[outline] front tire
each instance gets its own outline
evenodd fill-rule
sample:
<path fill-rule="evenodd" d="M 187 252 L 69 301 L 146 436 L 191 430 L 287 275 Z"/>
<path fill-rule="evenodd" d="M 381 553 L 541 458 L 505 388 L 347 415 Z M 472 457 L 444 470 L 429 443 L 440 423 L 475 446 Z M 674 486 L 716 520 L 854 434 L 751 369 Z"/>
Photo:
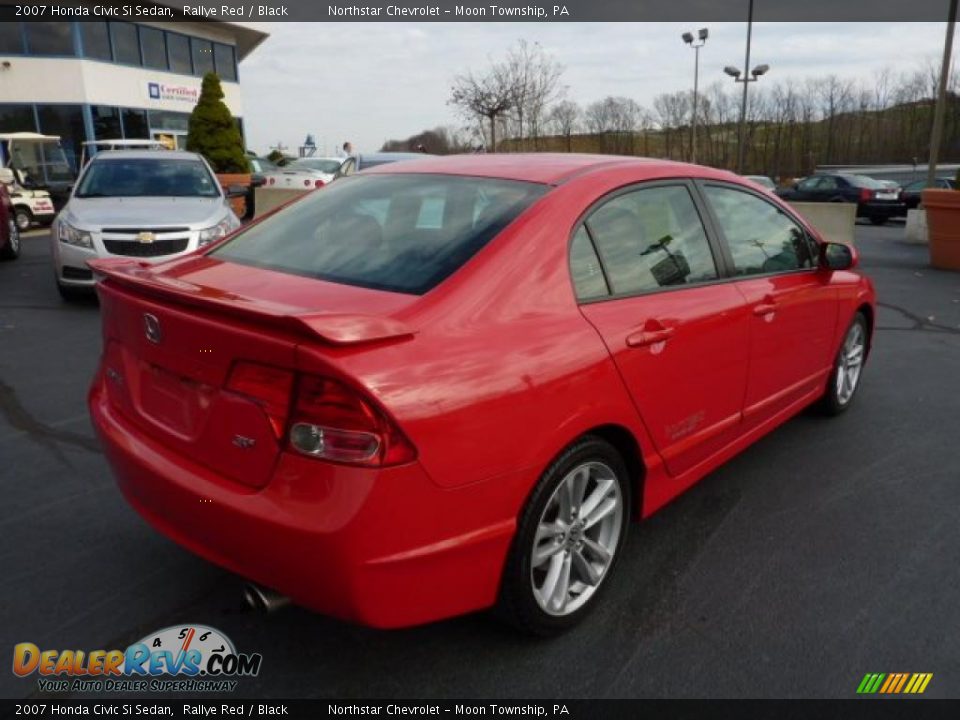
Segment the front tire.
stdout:
<path fill-rule="evenodd" d="M 833 370 L 830 376 L 825 394 L 820 404 L 821 408 L 826 414 L 834 416 L 846 411 L 853 402 L 859 387 L 868 347 L 869 337 L 868 324 L 863 312 L 857 312 L 845 335 L 835 359 Z"/>
<path fill-rule="evenodd" d="M 523 511 L 502 579 L 498 610 L 504 619 L 525 632 L 543 636 L 557 634 L 578 623 L 596 604 L 618 559 L 626 537 L 630 518 L 630 492 L 629 475 L 623 459 L 614 447 L 599 437 L 586 436 L 572 445 L 555 460 L 542 476 Z"/>
<path fill-rule="evenodd" d="M 33 221 L 33 215 L 28 209 L 19 207 L 14 210 L 14 220 L 20 232 L 26 232 L 32 227 Z"/>

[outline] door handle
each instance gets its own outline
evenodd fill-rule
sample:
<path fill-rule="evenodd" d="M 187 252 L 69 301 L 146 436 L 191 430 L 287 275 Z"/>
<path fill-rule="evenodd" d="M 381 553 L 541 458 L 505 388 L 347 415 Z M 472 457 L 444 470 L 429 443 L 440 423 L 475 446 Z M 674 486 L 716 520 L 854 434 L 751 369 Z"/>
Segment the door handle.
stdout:
<path fill-rule="evenodd" d="M 758 316 L 767 316 L 776 312 L 778 305 L 770 295 L 764 297 L 761 302 L 754 306 L 753 313 Z"/>
<path fill-rule="evenodd" d="M 661 328 L 656 329 L 642 330 L 631 334 L 627 336 L 626 341 L 627 347 L 636 348 L 648 346 L 667 341 L 674 333 L 674 328 Z"/>

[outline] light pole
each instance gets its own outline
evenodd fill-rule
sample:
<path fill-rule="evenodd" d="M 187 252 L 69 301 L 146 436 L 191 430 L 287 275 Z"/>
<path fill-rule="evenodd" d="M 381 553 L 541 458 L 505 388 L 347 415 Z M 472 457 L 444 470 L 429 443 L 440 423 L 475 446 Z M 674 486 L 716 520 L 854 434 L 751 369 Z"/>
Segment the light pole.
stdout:
<path fill-rule="evenodd" d="M 926 187 L 931 188 L 935 186 L 936 170 L 942 135 L 943 121 L 946 102 L 946 94 L 956 20 L 958 8 L 958 0 L 951 0 L 948 15 L 947 31 L 944 46 L 944 50 L 938 89 L 938 96 L 935 108 L 933 125 L 931 133 L 929 161 L 926 180 Z"/>
<path fill-rule="evenodd" d="M 749 83 L 754 82 L 769 70 L 769 65 L 764 64 L 754 67 L 749 74 L 741 78 L 741 72 L 738 68 L 731 66 L 726 66 L 723 71 L 737 82 L 743 83 L 743 94 L 739 127 L 737 173 L 743 175 L 746 135 L 745 130 Z M 749 0 L 746 51 L 744 69 L 745 73 L 750 68 L 750 59 L 753 11 L 754 0 Z"/>
<path fill-rule="evenodd" d="M 696 39 L 692 33 L 687 32 L 682 35 L 682 38 L 686 44 L 695 50 L 695 67 L 691 137 L 691 163 L 697 163 L 696 142 L 696 138 L 698 117 L 697 113 L 698 109 L 698 88 L 699 66 L 699 49 L 705 45 L 709 32 L 707 28 L 701 28 Z"/>

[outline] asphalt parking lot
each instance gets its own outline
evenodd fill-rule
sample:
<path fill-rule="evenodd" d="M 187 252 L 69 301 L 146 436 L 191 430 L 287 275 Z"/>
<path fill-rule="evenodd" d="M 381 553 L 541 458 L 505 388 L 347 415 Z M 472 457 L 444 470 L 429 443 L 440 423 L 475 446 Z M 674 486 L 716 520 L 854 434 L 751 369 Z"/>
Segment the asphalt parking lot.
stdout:
<path fill-rule="evenodd" d="M 20 260 L 0 265 L 0 653 L 10 653 L 15 642 L 31 641 L 44 648 L 124 648 L 150 631 L 181 623 L 204 623 L 223 630 L 241 650 L 264 655 L 260 676 L 242 683 L 237 694 L 246 697 L 436 698 L 453 697 L 851 697 L 866 672 L 933 672 L 926 696 L 960 697 L 960 388 L 960 275 L 929 269 L 925 248 L 902 244 L 903 225 L 857 228 L 863 270 L 875 279 L 881 304 L 873 350 L 857 403 L 846 415 L 830 421 L 809 413 L 798 417 L 719 470 L 632 533 L 603 607 L 572 633 L 546 642 L 519 637 L 482 614 L 403 631 L 383 632 L 353 627 L 291 607 L 270 616 L 247 611 L 241 600 L 242 580 L 187 553 L 149 528 L 120 498 L 86 416 L 85 395 L 100 349 L 97 303 L 63 304 L 54 288 L 46 234 L 26 238 Z M 24 680 L 0 671 L 0 696 L 37 696 L 36 677 Z"/>

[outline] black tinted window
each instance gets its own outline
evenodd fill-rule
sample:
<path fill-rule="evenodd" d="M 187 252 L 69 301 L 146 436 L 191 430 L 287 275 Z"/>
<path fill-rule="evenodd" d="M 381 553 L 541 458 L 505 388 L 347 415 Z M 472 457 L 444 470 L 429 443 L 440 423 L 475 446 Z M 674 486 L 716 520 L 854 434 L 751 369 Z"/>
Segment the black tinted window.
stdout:
<path fill-rule="evenodd" d="M 24 53 L 23 40 L 21 33 L 22 29 L 22 24 L 18 22 L 4 22 L 0 24 L 0 53 L 5 54 L 20 54 Z"/>
<path fill-rule="evenodd" d="M 213 50 L 211 42 L 197 39 L 192 37 L 190 41 L 191 46 L 193 66 L 194 73 L 201 76 L 214 70 Z"/>
<path fill-rule="evenodd" d="M 717 186 L 706 186 L 706 193 L 725 237 L 738 275 L 748 275 L 778 272 L 814 267 L 813 247 L 804 230 L 778 207 L 749 193 Z"/>
<path fill-rule="evenodd" d="M 234 56 L 234 51 L 231 46 L 218 43 L 214 43 L 214 53 L 216 72 L 222 80 L 229 81 L 235 81 L 237 78 Z"/>
<path fill-rule="evenodd" d="M 75 54 L 72 30 L 74 24 L 67 22 L 33 22 L 24 24 L 27 31 L 27 40 L 30 54 L 37 55 L 71 56 Z"/>
<path fill-rule="evenodd" d="M 664 287 L 701 282 L 717 277 L 716 267 L 701 220 L 688 190 L 683 185 L 640 189 L 618 196 L 591 213 L 586 223 L 602 259 L 613 294 L 630 294 L 655 290 Z"/>
<path fill-rule="evenodd" d="M 167 57 L 165 40 L 163 31 L 152 28 L 142 26 L 139 28 L 143 62 L 144 67 L 159 69 L 167 69 Z"/>
<path fill-rule="evenodd" d="M 416 175 L 346 177 L 245 231 L 212 253 L 222 259 L 340 283 L 421 295 L 451 275 L 549 188 L 540 184 L 467 177 Z"/>
<path fill-rule="evenodd" d="M 607 296 L 609 292 L 601 266 L 590 238 L 585 228 L 581 226 L 574 236 L 570 251 L 570 267 L 576 295 L 579 300 L 587 300 Z"/>
<path fill-rule="evenodd" d="M 79 22 L 84 57 L 108 61 L 112 59 L 107 22 Z"/>
<path fill-rule="evenodd" d="M 115 59 L 117 62 L 134 65 L 141 65 L 137 27 L 129 23 L 117 22 L 110 22 L 110 28 L 114 50 Z"/>
<path fill-rule="evenodd" d="M 170 70 L 177 73 L 188 74 L 192 74 L 193 69 L 192 64 L 189 38 L 185 36 L 173 33 L 167 33 L 166 37 Z"/>

